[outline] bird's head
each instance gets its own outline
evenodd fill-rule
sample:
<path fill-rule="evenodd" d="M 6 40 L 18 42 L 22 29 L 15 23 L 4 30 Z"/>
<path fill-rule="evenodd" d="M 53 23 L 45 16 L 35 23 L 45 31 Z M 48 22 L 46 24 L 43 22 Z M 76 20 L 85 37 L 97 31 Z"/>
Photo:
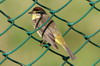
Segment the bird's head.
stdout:
<path fill-rule="evenodd" d="M 31 14 L 46 14 L 45 10 L 43 8 L 39 7 L 35 7 L 31 12 L 28 13 Z"/>

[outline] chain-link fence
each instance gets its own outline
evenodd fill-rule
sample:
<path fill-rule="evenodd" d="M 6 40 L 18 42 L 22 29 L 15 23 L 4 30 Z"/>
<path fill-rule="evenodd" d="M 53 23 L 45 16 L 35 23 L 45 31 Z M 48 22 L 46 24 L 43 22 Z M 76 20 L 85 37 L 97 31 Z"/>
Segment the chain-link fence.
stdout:
<path fill-rule="evenodd" d="M 36 37 L 31 34 L 33 34 L 40 29 L 49 22 L 49 20 L 53 17 L 55 17 L 60 20 L 66 23 L 69 27 L 69 28 L 68 30 L 64 32 L 63 37 L 72 30 L 83 36 L 86 41 L 72 54 L 76 54 L 88 43 L 89 43 L 98 48 L 100 48 L 99 44 L 97 44 L 91 40 L 91 37 L 95 36 L 96 34 L 100 33 L 100 29 L 99 29 L 94 33 L 90 35 L 86 35 L 86 34 L 78 30 L 73 27 L 76 23 L 77 24 L 84 18 L 94 9 L 98 11 L 99 14 L 100 10 L 100 9 L 95 6 L 95 4 L 100 2 L 100 0 L 93 1 L 91 0 L 86 0 L 89 2 L 90 6 L 91 6 L 85 14 L 80 18 L 76 21 L 74 22 L 70 22 L 65 19 L 61 18 L 61 17 L 56 15 L 56 13 L 57 13 L 62 10 L 64 10 L 62 9 L 68 6 L 66 5 L 69 5 L 72 1 L 73 0 L 69 0 L 66 4 L 62 5 L 59 9 L 55 10 L 53 10 L 50 8 L 49 8 L 41 3 L 37 0 L 32 0 L 34 1 L 32 5 L 28 8 L 21 14 L 20 15 L 15 17 L 16 18 L 11 18 L 11 17 L 1 10 L 0 9 L 0 13 L 6 17 L 7 19 L 8 17 L 8 21 L 11 25 L 2 32 L 0 34 L 1 37 L 2 35 L 6 34 L 6 32 L 14 26 L 22 30 L 23 31 L 25 31 L 28 36 L 26 40 L 25 40 L 17 47 L 13 50 L 8 52 L 6 52 L 2 50 L 0 50 L 0 51 L 5 58 L 1 61 L 0 62 L 1 66 L 5 61 L 6 59 L 7 61 L 7 59 L 15 63 L 20 65 L 21 66 L 31 66 L 36 62 L 42 57 L 46 54 L 46 52 L 50 51 L 51 52 L 63 58 L 62 59 L 64 62 L 60 65 L 63 66 L 66 64 L 69 64 L 70 66 L 74 66 L 74 64 L 68 61 L 70 59 L 69 56 L 62 55 L 62 54 L 55 51 L 50 48 L 49 44 L 45 44 L 44 46 L 46 49 L 37 59 L 30 63 L 26 65 L 18 61 L 17 61 L 10 57 L 8 56 L 23 46 L 26 42 L 32 38 L 33 40 L 37 40 L 36 41 L 41 43 L 41 40 L 40 40 Z M 37 29 L 33 30 L 35 31 L 30 31 L 16 24 L 15 25 L 15 21 L 21 17 L 26 13 L 33 7 L 36 5 L 36 4 L 40 6 L 49 11 L 50 11 L 51 15 L 49 19 L 41 26 Z M 100 62 L 100 59 L 99 59 L 92 64 L 94 66 L 98 63 Z M 0 0 L 0 4 L 1 3 L 6 0 Z"/>

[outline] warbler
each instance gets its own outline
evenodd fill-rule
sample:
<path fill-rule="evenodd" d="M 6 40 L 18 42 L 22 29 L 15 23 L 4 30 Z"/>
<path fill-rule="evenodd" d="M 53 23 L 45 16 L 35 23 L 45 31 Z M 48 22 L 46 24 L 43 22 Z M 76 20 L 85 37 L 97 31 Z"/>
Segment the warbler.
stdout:
<path fill-rule="evenodd" d="M 43 38 L 43 42 L 47 42 L 51 44 L 51 47 L 52 45 L 55 49 L 59 49 L 58 48 L 57 44 L 60 44 L 65 50 L 66 51 L 67 51 L 71 59 L 74 60 L 75 58 L 75 56 L 74 55 L 68 47 L 68 46 L 65 41 L 60 32 L 56 25 L 56 23 L 51 19 L 48 23 L 39 30 L 37 32 L 39 36 Z M 28 13 L 32 15 L 32 19 L 34 28 L 36 29 L 42 25 L 46 22 L 46 19 L 47 21 L 49 17 L 50 19 L 50 17 L 43 8 L 39 7 L 34 7 L 36 8 L 32 8 L 34 9 L 30 12 Z"/>

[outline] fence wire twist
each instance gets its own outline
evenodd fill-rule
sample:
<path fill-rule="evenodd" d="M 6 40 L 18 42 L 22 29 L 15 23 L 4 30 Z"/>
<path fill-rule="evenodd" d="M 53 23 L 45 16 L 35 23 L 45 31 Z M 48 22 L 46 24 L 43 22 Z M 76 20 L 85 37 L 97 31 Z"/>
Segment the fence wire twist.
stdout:
<path fill-rule="evenodd" d="M 77 54 L 88 42 L 94 46 L 98 48 L 100 48 L 99 44 L 97 44 L 92 41 L 91 41 L 90 37 L 91 38 L 96 35 L 96 34 L 100 32 L 100 29 L 99 29 L 94 33 L 90 35 L 86 35 L 86 34 L 74 28 L 73 25 L 77 24 L 78 23 L 84 18 L 94 9 L 98 11 L 99 13 L 100 11 L 100 9 L 95 6 L 95 4 L 100 2 L 100 0 L 93 1 L 89 0 L 86 0 L 89 2 L 90 6 L 91 6 L 85 14 L 76 21 L 74 22 L 70 22 L 65 19 L 61 18 L 61 17 L 56 15 L 56 13 L 60 11 L 64 8 L 68 6 L 67 5 L 71 3 L 73 1 L 71 0 L 70 0 L 65 4 L 63 6 L 56 10 L 52 10 L 52 9 L 45 6 L 38 2 L 38 0 L 32 0 L 34 1 L 33 4 L 22 13 L 14 18 L 12 18 L 6 14 L 6 13 L 1 10 L 0 9 L 0 13 L 6 17 L 7 19 L 8 17 L 8 21 L 11 25 L 2 32 L 1 31 L 0 36 L 4 35 L 8 30 L 12 28 L 12 26 L 14 26 L 24 31 L 25 31 L 28 36 L 20 45 L 11 51 L 7 52 L 6 52 L 2 50 L 0 50 L 0 51 L 5 58 L 1 61 L 0 60 L 0 64 L 4 63 L 4 61 L 8 59 L 9 60 L 15 63 L 20 65 L 21 66 L 31 66 L 42 57 L 46 54 L 47 51 L 50 51 L 55 54 L 63 58 L 62 59 L 64 62 L 60 65 L 63 66 L 66 64 L 69 64 L 71 66 L 75 66 L 67 60 L 70 59 L 69 56 L 65 56 L 51 49 L 50 50 L 50 46 L 49 44 L 45 44 L 44 47 L 47 49 L 37 58 L 35 58 L 37 59 L 33 61 L 26 65 L 13 59 L 14 58 L 9 57 L 9 55 L 16 51 L 20 48 L 31 38 L 39 42 L 40 42 L 42 41 L 37 38 L 31 35 L 40 29 L 45 25 L 47 24 L 49 20 L 53 17 L 55 17 L 64 22 L 69 26 L 69 29 L 65 31 L 66 32 L 62 35 L 64 36 L 71 30 L 76 31 L 74 32 L 78 32 L 77 33 L 82 35 L 86 41 L 72 54 Z M 36 5 L 36 4 L 48 10 L 49 12 L 50 10 L 51 15 L 49 19 L 41 26 L 37 29 L 36 29 L 33 31 L 29 31 L 26 29 L 22 27 L 17 25 L 16 23 L 15 25 L 15 19 L 16 21 L 19 17 L 20 18 L 26 13 L 33 7 Z M 99 59 L 93 63 L 92 66 L 94 66 L 98 63 L 100 62 L 100 59 Z M 6 0 L 0 0 L 0 3 L 4 2 Z"/>

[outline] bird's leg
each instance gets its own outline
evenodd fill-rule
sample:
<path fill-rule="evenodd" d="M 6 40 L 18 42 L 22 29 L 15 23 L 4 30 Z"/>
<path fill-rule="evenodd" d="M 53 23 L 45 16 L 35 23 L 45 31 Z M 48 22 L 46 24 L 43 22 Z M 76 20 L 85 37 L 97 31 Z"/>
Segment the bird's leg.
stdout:
<path fill-rule="evenodd" d="M 46 41 L 45 40 L 41 40 L 40 45 L 40 47 L 41 45 L 43 49 L 44 45 L 45 43 L 46 45 Z"/>

